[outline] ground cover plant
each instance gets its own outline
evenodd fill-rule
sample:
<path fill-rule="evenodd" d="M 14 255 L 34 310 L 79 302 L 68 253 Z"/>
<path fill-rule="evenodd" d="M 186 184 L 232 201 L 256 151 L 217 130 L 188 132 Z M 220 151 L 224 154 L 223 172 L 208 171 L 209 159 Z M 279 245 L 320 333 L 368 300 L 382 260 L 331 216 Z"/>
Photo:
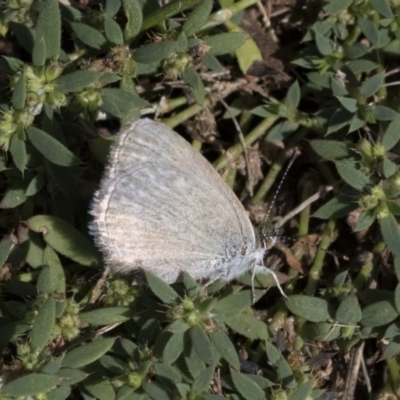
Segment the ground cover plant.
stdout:
<path fill-rule="evenodd" d="M 155 0 L 107 0 L 100 2 L 12 1 L 0 3 L 1 62 L 0 164 L 1 172 L 0 313 L 1 399 L 260 399 L 396 399 L 400 394 L 400 236 L 398 228 L 400 181 L 398 163 L 400 131 L 398 84 L 400 41 L 400 3 L 394 0 L 272 1 L 262 5 L 253 0 L 201 0 L 173 1 L 161 7 Z M 156 117 L 188 139 L 211 161 L 245 205 L 255 226 L 261 226 L 272 203 L 271 220 L 282 227 L 283 234 L 300 241 L 284 240 L 267 254 L 265 264 L 276 270 L 288 299 L 282 297 L 269 276 L 258 277 L 254 305 L 248 275 L 231 283 L 215 282 L 205 290 L 186 273 L 182 282 L 170 285 L 147 273 L 147 285 L 131 285 L 132 278 L 105 274 L 101 257 L 88 232 L 88 207 L 101 176 L 111 142 L 122 124 L 142 116 Z M 298 153 L 273 203 L 274 194 L 293 152 Z M 291 212 L 300 205 L 300 213 Z"/>

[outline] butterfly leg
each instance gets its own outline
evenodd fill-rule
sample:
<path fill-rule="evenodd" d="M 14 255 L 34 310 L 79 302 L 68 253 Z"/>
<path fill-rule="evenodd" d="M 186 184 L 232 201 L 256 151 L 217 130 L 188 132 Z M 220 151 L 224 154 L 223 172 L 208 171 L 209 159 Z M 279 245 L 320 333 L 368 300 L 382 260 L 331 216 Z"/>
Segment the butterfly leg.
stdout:
<path fill-rule="evenodd" d="M 284 292 L 274 271 L 262 265 L 255 265 L 252 271 L 252 276 L 251 280 L 252 286 L 253 302 L 254 304 L 255 298 L 255 288 L 254 283 L 255 277 L 257 273 L 270 274 L 272 275 L 282 296 L 287 299 L 287 297 Z"/>

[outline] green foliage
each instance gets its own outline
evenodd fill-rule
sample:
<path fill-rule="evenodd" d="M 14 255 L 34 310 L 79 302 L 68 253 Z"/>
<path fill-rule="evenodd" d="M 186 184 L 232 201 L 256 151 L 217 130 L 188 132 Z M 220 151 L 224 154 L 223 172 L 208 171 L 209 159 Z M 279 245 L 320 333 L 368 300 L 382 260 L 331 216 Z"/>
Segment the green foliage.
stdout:
<path fill-rule="evenodd" d="M 0 12 L 0 32 L 9 52 L 0 61 L 1 80 L 9 86 L 0 93 L 0 169 L 2 176 L 0 263 L 1 272 L 0 347 L 3 352 L 1 398 L 64 399 L 74 397 L 105 399 L 247 399 L 284 398 L 295 400 L 317 398 L 326 390 L 335 390 L 328 379 L 322 381 L 317 366 L 308 359 L 332 352 L 336 364 L 346 358 L 345 353 L 365 341 L 387 366 L 381 387 L 395 393 L 400 383 L 398 356 L 400 352 L 399 314 L 400 310 L 400 176 L 398 156 L 400 147 L 399 96 L 391 70 L 398 65 L 400 42 L 399 4 L 388 0 L 325 0 L 310 3 L 315 10 L 292 10 L 289 30 L 298 29 L 298 39 L 275 41 L 280 50 L 292 58 L 286 82 L 281 71 L 273 71 L 269 77 L 271 43 L 246 32 L 242 17 L 248 2 L 214 3 L 210 0 L 172 1 L 162 7 L 154 0 L 107 0 L 78 9 L 53 0 L 33 1 L 11 1 Z M 172 285 L 145 271 L 146 285 L 133 285 L 130 278 L 100 275 L 103 265 L 87 229 L 89 205 L 113 137 L 97 136 L 97 128 L 123 124 L 155 111 L 170 126 L 185 125 L 196 140 L 215 138 L 214 122 L 222 114 L 228 125 L 232 115 L 237 118 L 248 147 L 257 144 L 266 153 L 259 157 L 248 151 L 248 187 L 237 174 L 243 144 L 226 124 L 219 130 L 222 144 L 231 144 L 215 162 L 217 170 L 225 168 L 227 181 L 254 206 L 264 201 L 285 163 L 288 148 L 298 147 L 302 153 L 292 186 L 276 197 L 279 210 L 289 211 L 299 190 L 304 200 L 319 190 L 321 201 L 317 207 L 307 208 L 292 228 L 307 236 L 310 211 L 323 234 L 320 248 L 327 247 L 336 235 L 350 261 L 325 261 L 326 253 L 319 249 L 312 263 L 295 249 L 295 257 L 286 254 L 285 275 L 279 277 L 289 298 L 284 299 L 264 290 L 275 284 L 271 276 L 257 276 L 252 294 L 250 273 L 233 283 L 215 282 L 206 288 L 183 273 L 182 282 Z M 264 176 L 261 183 L 254 182 L 260 170 Z M 223 98 L 232 112 L 220 106 Z M 273 158 L 271 168 L 263 164 Z M 279 32 L 286 29 L 282 19 Z"/>

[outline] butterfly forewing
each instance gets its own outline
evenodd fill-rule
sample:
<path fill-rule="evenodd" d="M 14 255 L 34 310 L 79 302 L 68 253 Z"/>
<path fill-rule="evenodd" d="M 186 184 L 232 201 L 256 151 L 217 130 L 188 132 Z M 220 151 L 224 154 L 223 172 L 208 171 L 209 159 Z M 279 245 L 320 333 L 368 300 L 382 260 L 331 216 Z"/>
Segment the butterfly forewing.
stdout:
<path fill-rule="evenodd" d="M 169 282 L 174 282 L 182 269 L 188 272 L 195 278 L 212 278 L 218 276 L 221 268 L 229 268 L 229 263 L 240 264 L 243 255 L 253 252 L 256 246 L 253 228 L 242 205 L 231 190 L 203 156 L 175 132 L 164 125 L 147 119 L 142 119 L 127 126 L 121 131 L 110 155 L 109 165 L 93 204 L 92 211 L 94 218 L 91 230 L 104 254 L 106 263 L 115 271 L 128 272 L 139 267 L 153 272 Z"/>

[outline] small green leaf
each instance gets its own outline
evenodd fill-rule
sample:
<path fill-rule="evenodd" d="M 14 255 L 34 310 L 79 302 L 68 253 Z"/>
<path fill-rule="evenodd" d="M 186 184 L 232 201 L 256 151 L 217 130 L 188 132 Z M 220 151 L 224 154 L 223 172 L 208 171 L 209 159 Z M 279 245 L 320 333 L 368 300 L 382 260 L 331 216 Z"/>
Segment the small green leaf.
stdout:
<path fill-rule="evenodd" d="M 50 339 L 55 323 L 55 302 L 53 298 L 49 297 L 43 304 L 39 310 L 32 328 L 31 337 L 31 347 L 34 353 L 40 353 L 48 343 Z"/>
<path fill-rule="evenodd" d="M 144 383 L 142 386 L 145 392 L 148 396 L 143 399 L 145 399 L 162 400 L 171 400 L 171 398 L 168 393 L 166 388 L 163 387 L 163 388 L 154 383 Z M 132 396 L 131 399 L 133 399 Z"/>
<path fill-rule="evenodd" d="M 398 283 L 395 290 L 395 305 L 398 313 L 400 313 L 400 283 Z"/>
<path fill-rule="evenodd" d="M 222 314 L 226 318 L 232 317 L 237 315 L 241 313 L 244 309 L 252 305 L 252 294 L 250 290 L 242 291 L 227 296 L 218 301 L 218 302 L 214 308 L 214 312 Z"/>
<path fill-rule="evenodd" d="M 99 50 L 107 43 L 103 35 L 99 31 L 95 29 L 90 26 L 80 22 L 71 22 L 70 25 L 77 38 L 81 41 L 88 46 L 93 48 Z"/>
<path fill-rule="evenodd" d="M 218 34 L 204 38 L 203 39 L 203 43 L 211 47 L 211 48 L 207 54 L 208 55 L 216 56 L 231 53 L 237 49 L 244 45 L 247 38 L 247 34 L 240 32 L 230 32 Z"/>
<path fill-rule="evenodd" d="M 7 190 L 0 203 L 0 208 L 14 208 L 23 203 L 28 199 L 25 193 L 26 189 L 26 182 L 15 179 L 11 184 Z"/>
<path fill-rule="evenodd" d="M 136 93 L 128 92 L 120 89 L 108 88 L 106 89 L 102 89 L 99 91 L 102 96 L 103 104 L 101 105 L 101 109 L 119 118 L 121 118 L 125 115 L 130 113 L 135 110 L 139 110 L 147 104 L 145 100 L 141 99 Z"/>
<path fill-rule="evenodd" d="M 290 311 L 294 314 L 307 320 L 313 322 L 323 322 L 328 320 L 331 318 L 331 314 L 329 311 L 329 303 L 323 299 L 310 296 L 300 295 L 290 295 L 287 301 L 286 305 Z"/>
<path fill-rule="evenodd" d="M 47 245 L 43 252 L 43 257 L 42 264 L 45 266 L 42 270 L 40 274 L 38 279 L 37 286 L 39 293 L 66 293 L 66 288 L 65 273 L 57 254 L 55 252 L 51 247 Z"/>
<path fill-rule="evenodd" d="M 187 17 L 182 27 L 182 32 L 184 32 L 187 37 L 191 36 L 198 32 L 203 26 L 207 21 L 211 12 L 213 3 L 212 0 L 203 0 Z"/>
<path fill-rule="evenodd" d="M 115 338 L 109 338 L 105 339 L 98 339 L 92 342 L 83 344 L 83 345 L 68 352 L 64 357 L 62 363 L 63 367 L 76 368 L 80 368 L 92 363 L 98 359 L 110 350 L 114 343 Z"/>
<path fill-rule="evenodd" d="M 178 293 L 167 283 L 157 276 L 148 271 L 144 271 L 148 285 L 155 296 L 156 296 L 166 304 L 173 305 L 177 305 L 179 297 Z"/>
<path fill-rule="evenodd" d="M 339 174 L 344 181 L 351 186 L 360 191 L 365 191 L 371 184 L 370 180 L 364 173 L 359 170 L 355 168 L 349 163 L 337 161 L 336 160 L 335 165 Z"/>
<path fill-rule="evenodd" d="M 384 72 L 381 72 L 369 78 L 366 81 L 365 80 L 361 86 L 360 90 L 360 94 L 366 97 L 367 98 L 375 94 L 381 87 L 383 83 L 384 79 Z"/>
<path fill-rule="evenodd" d="M 337 98 L 341 104 L 345 109 L 351 113 L 355 113 L 358 109 L 358 103 L 356 99 L 346 97 L 338 96 L 337 97 Z"/>
<path fill-rule="evenodd" d="M 285 358 L 281 357 L 276 366 L 279 379 L 281 382 L 285 382 L 285 386 L 292 389 L 296 387 L 296 381 L 293 375 L 293 373 L 288 363 Z"/>
<path fill-rule="evenodd" d="M 57 385 L 61 380 L 60 378 L 54 375 L 50 375 L 37 373 L 30 373 L 30 374 L 20 377 L 7 384 L 4 385 L 1 390 L 3 396 L 11 397 L 15 398 L 25 396 L 29 397 L 41 393 L 45 393 L 49 391 Z"/>
<path fill-rule="evenodd" d="M 339 323 L 344 324 L 354 324 L 359 322 L 362 318 L 362 314 L 360 306 L 357 297 L 354 295 L 349 295 L 342 300 L 336 312 L 336 319 Z"/>
<path fill-rule="evenodd" d="M 37 67 L 42 67 L 45 65 L 46 59 L 46 52 L 45 41 L 43 37 L 39 37 L 41 38 L 36 38 L 34 44 L 32 52 L 32 60 L 33 64 Z"/>
<path fill-rule="evenodd" d="M 106 36 L 109 42 L 116 44 L 123 44 L 123 34 L 121 29 L 117 22 L 116 23 L 113 19 L 106 15 L 105 17 L 104 24 L 104 28 Z"/>
<path fill-rule="evenodd" d="M 278 349 L 268 340 L 267 340 L 265 344 L 266 346 L 266 352 L 268 359 L 268 360 L 272 365 L 276 365 L 282 357 L 282 356 Z"/>
<path fill-rule="evenodd" d="M 88 376 L 88 378 L 84 380 L 81 384 L 85 390 L 94 398 L 100 400 L 115 400 L 115 393 L 113 387 L 108 379 L 104 379 L 101 373 L 95 373 Z"/>
<path fill-rule="evenodd" d="M 397 164 L 390 160 L 386 157 L 385 156 L 382 162 L 382 168 L 383 174 L 385 178 L 388 178 L 395 174 L 397 171 Z"/>
<path fill-rule="evenodd" d="M 135 37 L 137 36 L 140 31 L 142 26 L 143 18 L 142 9 L 139 0 L 122 0 L 123 8 L 127 21 L 124 30 L 124 38 L 126 44 L 130 44 Z"/>
<path fill-rule="evenodd" d="M 351 113 L 345 109 L 343 108 L 339 108 L 333 113 L 329 120 L 327 132 L 329 134 L 333 132 L 335 132 L 339 130 L 350 123 L 353 118 L 353 113 Z"/>
<path fill-rule="evenodd" d="M 63 368 L 58 370 L 55 374 L 61 378 L 62 378 L 61 384 L 64 385 L 72 385 L 81 381 L 85 379 L 88 375 L 89 374 L 82 371 L 68 368 Z"/>
<path fill-rule="evenodd" d="M 230 365 L 232 367 L 238 371 L 240 370 L 240 364 L 237 352 L 232 342 L 229 337 L 225 332 L 221 331 L 216 331 L 211 334 L 211 339 L 214 345 L 217 349 L 221 355 Z"/>
<path fill-rule="evenodd" d="M 393 14 L 391 9 L 390 4 L 388 0 L 370 0 L 370 2 L 372 6 L 376 11 L 382 15 L 387 18 L 393 18 Z"/>
<path fill-rule="evenodd" d="M 353 0 L 337 0 L 333 1 L 330 1 L 323 7 L 325 12 L 329 15 L 332 15 L 337 14 L 345 10 L 352 4 Z"/>
<path fill-rule="evenodd" d="M 363 326 L 372 328 L 381 326 L 386 325 L 395 320 L 399 315 L 391 301 L 383 300 L 385 301 L 379 301 L 372 304 L 366 306 L 363 310 L 361 323 Z"/>
<path fill-rule="evenodd" d="M 311 379 L 310 380 L 305 382 L 305 383 L 300 384 L 300 385 L 295 391 L 291 393 L 288 400 L 307 400 L 313 398 L 313 396 L 310 396 L 312 390 L 314 385 L 315 385 L 315 381 Z"/>
<path fill-rule="evenodd" d="M 190 330 L 190 335 L 193 346 L 199 358 L 207 364 L 213 364 L 215 359 L 212 345 L 208 336 L 205 332 L 199 325 L 194 325 Z"/>
<path fill-rule="evenodd" d="M 99 326 L 110 325 L 120 323 L 127 321 L 131 319 L 133 315 L 132 309 L 129 307 L 103 307 L 103 308 L 86 312 L 79 314 L 79 317 L 82 322 L 85 322 L 93 326 Z"/>
<path fill-rule="evenodd" d="M 192 386 L 192 390 L 197 392 L 200 393 L 205 392 L 208 390 L 211 383 L 214 377 L 215 369 L 216 368 L 212 365 L 207 368 L 203 369 L 197 376 L 194 381 Z"/>
<path fill-rule="evenodd" d="M 264 340 L 269 337 L 268 330 L 266 324 L 261 321 L 252 315 L 241 314 L 236 316 L 226 319 L 225 323 L 233 330 L 238 333 L 252 340 L 260 339 Z"/>
<path fill-rule="evenodd" d="M 26 77 L 22 74 L 16 83 L 13 89 L 12 96 L 12 104 L 14 108 L 14 109 L 21 110 L 23 109 L 25 105 L 26 95 Z"/>
<path fill-rule="evenodd" d="M 33 29 L 29 28 L 26 24 L 19 23 L 14 21 L 10 21 L 10 27 L 13 33 L 17 39 L 22 48 L 23 48 L 30 54 L 32 53 L 34 44 L 35 37 L 35 33 Z M 23 61 L 17 60 L 21 63 Z M 21 67 L 22 70 L 22 64 Z M 16 72 L 16 70 L 13 71 Z"/>
<path fill-rule="evenodd" d="M 11 235 L 4 235 L 0 242 L 0 271 L 2 268 L 7 260 L 12 248 L 14 244 L 13 240 Z"/>
<path fill-rule="evenodd" d="M 285 102 L 285 103 L 289 111 L 296 111 L 299 105 L 301 97 L 301 93 L 299 84 L 297 80 L 289 87 L 286 97 Z"/>
<path fill-rule="evenodd" d="M 370 42 L 374 47 L 379 47 L 379 32 L 377 27 L 375 23 L 369 19 L 365 19 L 358 20 L 358 23 L 362 31 L 365 36 Z"/>
<path fill-rule="evenodd" d="M 181 354 L 183 350 L 184 344 L 184 332 L 177 332 L 172 335 L 166 344 L 164 348 L 163 354 L 163 358 L 166 363 L 171 365 L 172 364 L 176 361 Z"/>
<path fill-rule="evenodd" d="M 373 224 L 376 218 L 375 212 L 372 210 L 366 210 L 361 213 L 361 214 L 354 229 L 355 232 L 358 232 L 366 230 Z"/>
<path fill-rule="evenodd" d="M 10 151 L 13 158 L 13 160 L 18 169 L 22 172 L 23 174 L 26 168 L 27 158 L 27 157 L 25 141 L 21 140 L 18 136 L 19 135 L 13 135 L 11 142 Z"/>
<path fill-rule="evenodd" d="M 391 213 L 388 218 L 383 219 L 379 221 L 382 235 L 384 240 L 388 247 L 393 253 L 396 257 L 400 257 L 400 236 L 398 224 L 395 217 Z"/>
<path fill-rule="evenodd" d="M 76 71 L 62 76 L 54 82 L 59 90 L 65 93 L 79 91 L 89 86 L 96 81 L 100 79 L 102 74 L 99 72 L 91 70 L 79 70 L 81 71 Z"/>
<path fill-rule="evenodd" d="M 330 40 L 317 31 L 314 32 L 315 36 L 315 41 L 318 51 L 324 56 L 328 56 L 332 54 L 333 52 L 333 46 Z"/>
<path fill-rule="evenodd" d="M 320 139 L 310 140 L 310 144 L 312 148 L 317 154 L 326 159 L 332 161 L 349 158 L 352 154 L 351 148 L 349 144 L 343 141 L 325 140 Z"/>
<path fill-rule="evenodd" d="M 245 374 L 239 373 L 232 369 L 231 368 L 230 374 L 234 385 L 242 397 L 243 396 L 246 400 L 263 400 L 266 398 L 264 392 L 255 382 L 248 378 Z"/>
<path fill-rule="evenodd" d="M 391 121 L 395 119 L 399 118 L 399 113 L 398 113 L 394 110 L 391 108 L 381 105 L 375 105 L 373 109 L 373 115 L 376 120 L 381 121 Z"/>
<path fill-rule="evenodd" d="M 36 27 L 36 41 L 43 38 L 46 57 L 48 59 L 57 57 L 60 53 L 61 37 L 61 18 L 58 1 L 56 0 L 45 0 L 39 14 Z"/>
<path fill-rule="evenodd" d="M 188 67 L 182 72 L 182 78 L 188 85 L 191 91 L 196 102 L 200 105 L 204 104 L 205 95 L 205 91 L 203 83 L 199 75 L 194 68 Z"/>
<path fill-rule="evenodd" d="M 35 232 L 42 233 L 44 239 L 53 249 L 79 263 L 86 266 L 97 266 L 100 264 L 99 255 L 90 241 L 71 225 L 65 221 L 57 217 L 46 215 L 36 215 L 27 221 L 28 227 Z"/>
<path fill-rule="evenodd" d="M 66 166 L 71 166 L 78 165 L 80 162 L 78 158 L 68 149 L 64 145 L 44 131 L 32 126 L 27 129 L 27 134 L 29 139 L 35 148 L 46 158 L 50 161 L 57 165 Z"/>
<path fill-rule="evenodd" d="M 382 139 L 382 143 L 387 151 L 390 150 L 399 142 L 400 138 L 400 117 L 397 117 L 391 121 L 384 133 Z"/>
<path fill-rule="evenodd" d="M 177 44 L 175 41 L 166 40 L 161 42 L 156 43 L 152 43 L 139 48 L 135 49 L 133 53 L 133 59 L 139 63 L 144 64 L 150 64 L 158 62 L 166 58 L 174 52 L 176 48 Z"/>

